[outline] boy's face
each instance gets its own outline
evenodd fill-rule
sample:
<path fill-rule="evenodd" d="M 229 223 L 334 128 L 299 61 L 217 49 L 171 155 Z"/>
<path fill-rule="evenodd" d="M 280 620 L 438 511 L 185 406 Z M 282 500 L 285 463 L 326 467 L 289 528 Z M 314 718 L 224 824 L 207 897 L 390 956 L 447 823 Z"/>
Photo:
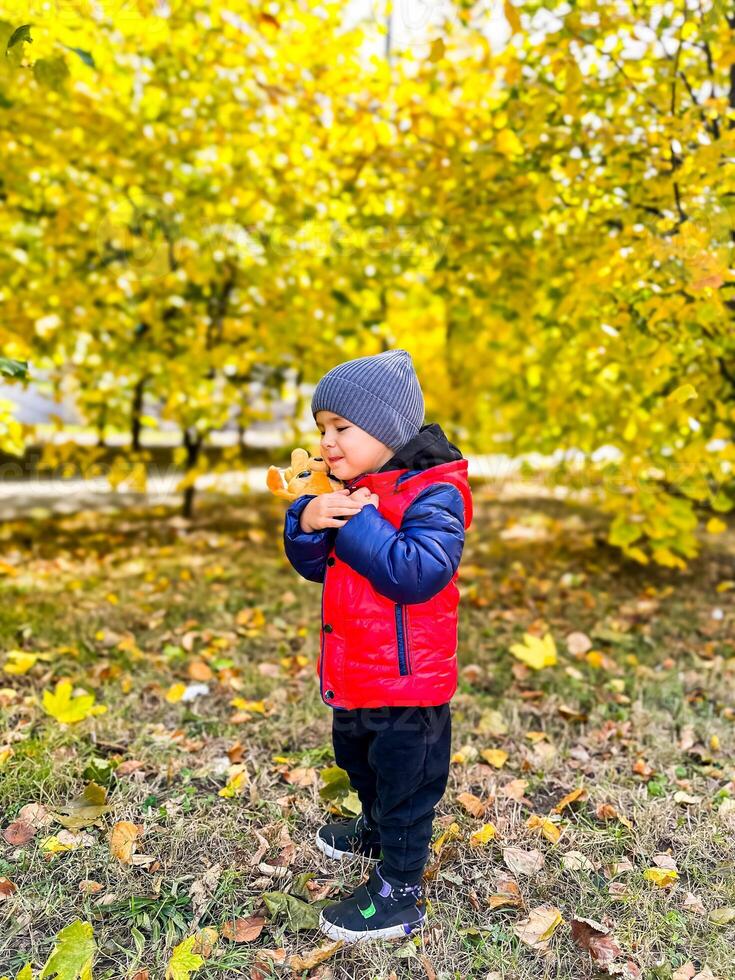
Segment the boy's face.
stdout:
<path fill-rule="evenodd" d="M 324 409 L 316 412 L 316 422 L 321 435 L 320 443 L 322 458 L 329 464 L 330 470 L 338 479 L 349 480 L 363 473 L 376 471 L 395 454 L 393 450 L 350 421 Z"/>

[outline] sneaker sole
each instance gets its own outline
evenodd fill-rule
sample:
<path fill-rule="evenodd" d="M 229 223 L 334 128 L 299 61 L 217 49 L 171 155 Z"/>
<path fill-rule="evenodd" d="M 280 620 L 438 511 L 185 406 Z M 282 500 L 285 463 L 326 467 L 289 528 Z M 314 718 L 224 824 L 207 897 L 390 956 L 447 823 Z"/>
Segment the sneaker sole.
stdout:
<path fill-rule="evenodd" d="M 384 939 L 403 938 L 414 933 L 425 924 L 425 917 L 407 930 L 403 924 L 370 931 L 354 931 L 336 925 L 325 918 L 322 910 L 319 920 L 319 930 L 332 940 L 342 940 L 348 943 L 353 943 L 378 939 Z"/>
<path fill-rule="evenodd" d="M 337 860 L 342 860 L 346 858 L 361 858 L 370 863 L 375 863 L 379 861 L 379 857 L 372 857 L 352 851 L 343 851 L 331 845 L 320 837 L 317 830 L 314 840 L 317 846 L 327 857 Z"/>

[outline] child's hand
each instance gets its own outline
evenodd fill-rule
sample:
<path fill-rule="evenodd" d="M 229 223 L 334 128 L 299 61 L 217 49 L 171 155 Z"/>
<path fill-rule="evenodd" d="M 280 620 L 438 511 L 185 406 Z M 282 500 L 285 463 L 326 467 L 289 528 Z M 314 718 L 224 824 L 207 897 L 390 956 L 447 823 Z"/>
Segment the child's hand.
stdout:
<path fill-rule="evenodd" d="M 373 500 L 366 500 L 363 494 L 358 497 L 359 491 L 351 495 L 347 487 L 337 491 L 317 495 L 302 510 L 300 524 L 304 532 L 309 533 L 329 527 L 343 527 L 348 520 L 362 509 L 364 505 Z"/>
<path fill-rule="evenodd" d="M 358 498 L 363 504 L 372 504 L 377 508 L 379 505 L 379 497 L 376 493 L 371 493 L 367 487 L 361 487 L 352 493 L 352 499 Z"/>

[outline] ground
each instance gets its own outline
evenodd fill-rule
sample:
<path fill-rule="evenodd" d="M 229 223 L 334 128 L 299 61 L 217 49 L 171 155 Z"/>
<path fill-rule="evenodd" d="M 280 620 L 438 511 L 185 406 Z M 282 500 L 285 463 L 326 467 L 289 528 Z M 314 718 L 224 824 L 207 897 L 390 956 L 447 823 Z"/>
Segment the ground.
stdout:
<path fill-rule="evenodd" d="M 453 702 L 453 757 L 446 795 L 437 808 L 434 843 L 427 872 L 428 922 L 418 939 L 333 949 L 321 966 L 299 968 L 326 940 L 313 928 L 320 906 L 347 893 L 367 875 L 368 866 L 328 864 L 312 842 L 321 822 L 354 814 L 355 796 L 333 768 L 329 710 L 320 699 L 314 669 L 319 641 L 320 585 L 300 579 L 282 554 L 283 502 L 267 496 L 203 501 L 190 523 L 168 508 L 7 521 L 2 528 L 0 663 L 20 673 L 0 672 L 0 974 L 14 977 L 28 961 L 40 972 L 61 930 L 79 918 L 95 930 L 94 978 L 163 978 L 174 948 L 198 928 L 196 949 L 205 954 L 196 980 L 247 974 L 351 978 L 432 977 L 580 980 L 600 976 L 584 942 L 608 929 L 617 947 L 611 966 L 632 976 L 735 979 L 735 798 L 733 738 L 735 723 L 735 546 L 732 538 L 707 536 L 702 553 L 685 571 L 635 565 L 604 543 L 604 518 L 590 509 L 532 495 L 508 497 L 479 482 L 460 574 L 459 686 Z M 107 710 L 66 725 L 44 710 L 41 696 L 65 676 Z M 509 649 L 529 633 L 539 637 L 552 635 L 559 662 L 536 671 L 522 664 Z M 91 783 L 86 803 L 108 805 L 106 812 L 75 811 L 88 826 L 69 830 L 53 819 Z M 537 921 L 554 933 L 532 946 Z M 603 927 L 588 933 L 573 919 L 593 919 Z M 489 823 L 484 844 L 470 836 Z M 576 789 L 578 799 L 557 806 Z"/>

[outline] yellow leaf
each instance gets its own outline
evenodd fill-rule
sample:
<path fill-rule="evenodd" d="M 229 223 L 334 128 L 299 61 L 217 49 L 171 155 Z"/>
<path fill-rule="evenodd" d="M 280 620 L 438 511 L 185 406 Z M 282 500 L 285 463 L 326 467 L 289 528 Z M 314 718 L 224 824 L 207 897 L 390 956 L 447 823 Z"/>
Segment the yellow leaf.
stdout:
<path fill-rule="evenodd" d="M 575 802 L 587 799 L 588 795 L 587 789 L 583 787 L 579 787 L 566 795 L 560 800 L 558 804 L 553 807 L 553 812 L 560 813 L 568 806 Z"/>
<path fill-rule="evenodd" d="M 480 756 L 492 766 L 498 769 L 501 769 L 509 758 L 508 752 L 504 751 L 502 749 L 485 749 L 480 751 Z"/>
<path fill-rule="evenodd" d="M 173 953 L 166 970 L 166 980 L 189 980 L 191 972 L 197 972 L 205 962 L 203 957 L 193 951 L 193 948 L 197 942 L 197 936 L 193 935 L 184 940 L 174 948 Z"/>
<path fill-rule="evenodd" d="M 181 682 L 176 682 L 169 687 L 165 695 L 165 700 L 170 703 L 176 703 L 181 700 L 186 690 L 186 685 Z"/>
<path fill-rule="evenodd" d="M 510 647 L 510 651 L 516 658 L 525 663 L 534 670 L 539 670 L 547 666 L 554 666 L 557 662 L 557 654 L 555 644 L 551 634 L 547 632 L 542 639 L 525 632 L 523 638 L 524 642 L 515 644 Z"/>
<path fill-rule="evenodd" d="M 76 849 L 78 845 L 71 843 L 65 843 L 60 841 L 58 837 L 54 835 L 43 839 L 40 843 L 40 850 L 51 853 L 57 853 L 64 852 Z"/>
<path fill-rule="evenodd" d="M 4 671 L 9 674 L 20 675 L 27 673 L 32 668 L 39 658 L 39 655 L 19 650 L 12 650 L 7 652 L 7 660 L 3 667 Z"/>
<path fill-rule="evenodd" d="M 523 155 L 523 146 L 518 137 L 513 130 L 507 129 L 502 129 L 497 133 L 496 144 L 499 152 L 508 157 Z"/>
<path fill-rule="evenodd" d="M 0 750 L 0 768 L 5 764 L 12 755 L 14 755 L 14 750 L 10 747 L 2 747 Z"/>
<path fill-rule="evenodd" d="M 520 940 L 528 945 L 543 950 L 551 937 L 563 920 L 562 916 L 558 908 L 551 906 L 540 906 L 530 911 L 529 916 L 525 919 L 518 922 L 513 926 L 513 930 Z"/>
<path fill-rule="evenodd" d="M 643 873 L 643 877 L 658 887 L 663 888 L 667 887 L 677 880 L 679 876 L 676 870 L 665 868 L 654 867 L 646 869 Z"/>
<path fill-rule="evenodd" d="M 228 779 L 227 785 L 218 791 L 218 796 L 226 798 L 232 798 L 243 793 L 249 781 L 248 775 L 242 766 Z"/>
<path fill-rule="evenodd" d="M 444 57 L 445 51 L 445 44 L 442 38 L 438 37 L 432 42 L 429 55 L 429 61 L 435 63 L 439 61 Z"/>
<path fill-rule="evenodd" d="M 534 745 L 539 743 L 545 740 L 547 736 L 545 732 L 541 731 L 532 730 L 525 733 L 525 737 Z"/>
<path fill-rule="evenodd" d="M 97 715 L 103 713 L 107 710 L 106 706 L 94 705 L 95 699 L 95 694 L 82 694 L 72 697 L 72 684 L 68 679 L 58 681 L 54 692 L 46 690 L 43 693 L 43 706 L 45 711 L 59 722 L 67 724 L 74 724 L 92 715 Z"/>
<path fill-rule="evenodd" d="M 604 661 L 603 656 L 599 651 L 592 650 L 585 654 L 585 658 L 588 664 L 594 669 L 601 669 Z"/>
<path fill-rule="evenodd" d="M 496 827 L 491 823 L 486 823 L 476 831 L 472 833 L 469 839 L 469 844 L 472 846 L 480 846 L 485 844 L 496 836 Z"/>
<path fill-rule="evenodd" d="M 698 398 L 696 390 L 693 385 L 688 383 L 677 388 L 668 397 L 668 401 L 674 402 L 678 404 L 684 403 L 688 400 Z"/>
<path fill-rule="evenodd" d="M 542 817 L 533 813 L 526 822 L 526 826 L 530 829 L 538 830 L 552 843 L 557 843 L 561 835 L 559 828 L 547 817 Z"/>
<path fill-rule="evenodd" d="M 59 980 L 92 980 L 92 964 L 97 947 L 93 935 L 93 925 L 78 919 L 59 932 L 56 938 L 56 944 L 38 979 L 53 978 Z"/>
<path fill-rule="evenodd" d="M 241 710 L 245 710 L 253 712 L 265 713 L 265 704 L 263 700 L 248 700 L 241 698 L 235 698 L 229 703 L 233 706 Z"/>
<path fill-rule="evenodd" d="M 521 32 L 522 28 L 519 13 L 515 6 L 511 2 L 511 0 L 504 0 L 504 13 L 511 29 L 512 33 L 516 33 Z"/>
<path fill-rule="evenodd" d="M 452 822 L 447 829 L 432 845 L 434 852 L 438 854 L 446 841 L 459 837 L 461 832 L 459 826 L 456 822 Z"/>
<path fill-rule="evenodd" d="M 720 534 L 727 530 L 727 526 L 721 519 L 712 516 L 707 522 L 706 527 L 706 531 L 711 534 Z"/>

